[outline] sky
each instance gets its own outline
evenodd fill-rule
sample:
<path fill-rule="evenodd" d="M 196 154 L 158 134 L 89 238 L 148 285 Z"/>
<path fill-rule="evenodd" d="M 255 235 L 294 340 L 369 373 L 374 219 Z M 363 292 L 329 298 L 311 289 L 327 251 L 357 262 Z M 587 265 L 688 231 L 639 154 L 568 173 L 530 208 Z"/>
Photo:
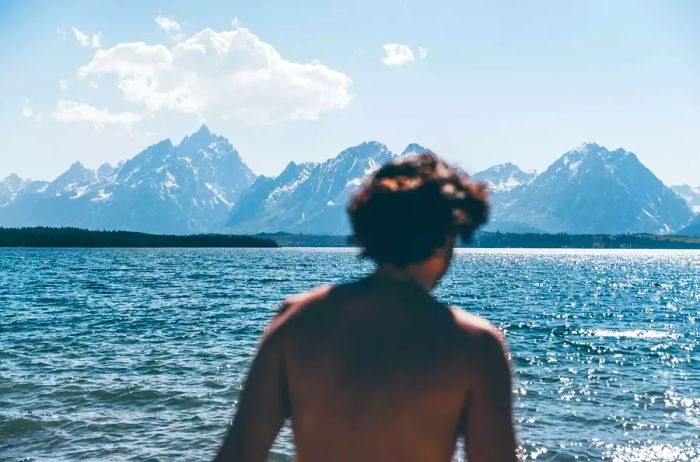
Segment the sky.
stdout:
<path fill-rule="evenodd" d="M 256 174 L 277 175 L 289 161 L 322 161 L 366 140 L 378 140 L 397 153 L 415 141 L 471 172 L 509 161 L 526 170 L 543 170 L 559 156 L 586 141 L 631 151 L 666 183 L 700 185 L 700 2 L 690 1 L 400 1 L 194 1 L 0 1 L 0 141 L 0 178 L 12 173 L 35 179 L 53 179 L 77 160 L 91 168 L 128 159 L 150 145 L 168 137 L 176 143 L 204 123 L 216 133 L 227 137 Z"/>

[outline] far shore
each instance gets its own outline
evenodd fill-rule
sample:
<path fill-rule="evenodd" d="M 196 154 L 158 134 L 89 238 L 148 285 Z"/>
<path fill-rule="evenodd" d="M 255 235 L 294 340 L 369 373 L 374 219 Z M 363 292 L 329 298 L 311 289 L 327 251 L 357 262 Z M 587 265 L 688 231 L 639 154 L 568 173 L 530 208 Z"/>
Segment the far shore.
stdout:
<path fill-rule="evenodd" d="M 252 235 L 210 234 L 180 235 L 164 235 L 125 231 L 107 231 L 52 227 L 0 228 L 0 247 L 75 248 L 186 248 L 266 248 L 289 247 L 356 247 L 356 243 L 349 235 L 273 233 L 260 233 Z M 700 236 L 656 235 L 650 234 L 551 234 L 480 232 L 471 243 L 459 243 L 460 248 L 544 248 L 601 249 L 700 249 Z"/>

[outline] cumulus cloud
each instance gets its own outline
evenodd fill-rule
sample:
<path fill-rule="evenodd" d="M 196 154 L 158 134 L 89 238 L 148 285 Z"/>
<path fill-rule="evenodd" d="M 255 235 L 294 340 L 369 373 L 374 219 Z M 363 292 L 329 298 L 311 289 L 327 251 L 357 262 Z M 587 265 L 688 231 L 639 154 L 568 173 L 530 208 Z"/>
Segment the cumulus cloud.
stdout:
<path fill-rule="evenodd" d="M 58 84 L 61 91 L 65 91 L 68 89 L 69 85 L 68 81 L 65 79 L 60 79 Z"/>
<path fill-rule="evenodd" d="M 106 109 L 99 109 L 88 104 L 64 100 L 58 102 L 56 109 L 52 114 L 55 119 L 61 122 L 70 123 L 86 122 L 91 124 L 95 129 L 101 129 L 106 125 L 115 125 L 128 126 L 143 119 L 143 115 L 130 112 L 111 113 Z"/>
<path fill-rule="evenodd" d="M 427 57 L 428 53 L 428 49 L 423 47 L 419 47 L 418 50 L 420 59 L 424 59 Z"/>
<path fill-rule="evenodd" d="M 170 46 L 160 44 L 150 45 L 140 42 L 119 44 L 111 48 L 97 51 L 91 62 L 78 69 L 78 77 L 83 78 L 95 75 L 112 75 L 126 100 L 144 105 L 149 111 L 168 110 L 197 115 L 201 118 L 216 117 L 241 119 L 254 123 L 271 123 L 290 120 L 314 119 L 324 112 L 345 108 L 351 101 L 351 79 L 343 73 L 332 69 L 315 60 L 308 63 L 298 63 L 284 59 L 275 49 L 245 28 L 229 31 L 217 32 L 210 29 L 202 30 L 188 39 Z"/>
<path fill-rule="evenodd" d="M 92 34 L 91 36 L 81 31 L 75 27 L 71 27 L 74 37 L 79 44 L 84 47 L 92 46 L 92 48 L 100 48 L 101 46 L 100 39 L 101 33 Z"/>
<path fill-rule="evenodd" d="M 32 117 L 33 113 L 33 111 L 29 108 L 25 106 L 26 107 L 23 107 L 21 112 L 22 116 L 26 117 L 27 118 Z"/>
<path fill-rule="evenodd" d="M 408 46 L 396 43 L 388 43 L 383 46 L 385 56 L 382 60 L 382 63 L 388 66 L 399 65 L 414 61 L 415 59 L 413 52 Z"/>

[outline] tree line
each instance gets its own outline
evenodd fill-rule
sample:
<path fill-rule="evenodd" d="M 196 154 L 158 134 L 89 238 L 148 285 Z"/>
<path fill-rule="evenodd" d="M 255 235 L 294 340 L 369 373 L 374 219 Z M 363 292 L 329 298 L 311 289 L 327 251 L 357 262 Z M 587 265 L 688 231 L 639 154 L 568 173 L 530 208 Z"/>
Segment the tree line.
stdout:
<path fill-rule="evenodd" d="M 260 247 L 267 248 L 279 246 L 273 239 L 246 236 L 215 234 L 181 235 L 161 235 L 123 231 L 98 231 L 67 227 L 58 228 L 50 227 L 15 228 L 0 228 L 0 247 L 218 247 Z"/>

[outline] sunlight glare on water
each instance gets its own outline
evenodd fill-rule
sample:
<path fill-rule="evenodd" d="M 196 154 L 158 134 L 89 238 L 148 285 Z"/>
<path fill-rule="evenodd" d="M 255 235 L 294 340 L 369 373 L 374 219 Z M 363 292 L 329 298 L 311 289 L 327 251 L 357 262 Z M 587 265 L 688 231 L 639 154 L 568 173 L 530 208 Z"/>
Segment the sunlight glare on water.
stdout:
<path fill-rule="evenodd" d="M 373 268 L 349 249 L 137 249 L 47 250 L 0 250 L 0 460 L 172 460 L 209 460 L 229 422 L 259 336 L 284 297 L 327 282 L 342 282 L 365 275 Z M 698 318 L 700 311 L 700 252 L 664 251 L 490 250 L 458 250 L 452 269 L 435 293 L 442 300 L 486 317 L 503 331 L 511 349 L 515 373 L 516 419 L 524 460 L 700 461 L 700 361 Z M 294 452 L 288 427 L 284 429 L 269 460 L 291 461 Z"/>

